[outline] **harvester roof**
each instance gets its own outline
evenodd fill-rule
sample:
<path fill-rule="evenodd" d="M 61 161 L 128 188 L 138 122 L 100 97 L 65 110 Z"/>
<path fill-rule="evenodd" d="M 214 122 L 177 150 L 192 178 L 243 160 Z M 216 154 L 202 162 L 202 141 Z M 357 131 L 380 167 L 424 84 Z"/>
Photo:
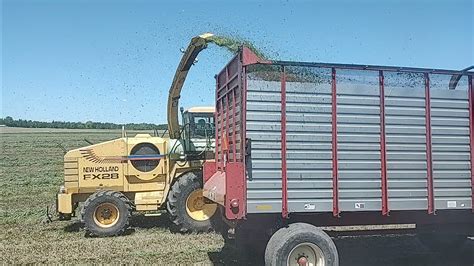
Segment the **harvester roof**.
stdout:
<path fill-rule="evenodd" d="M 215 111 L 215 107 L 211 106 L 206 106 L 204 107 L 192 107 L 187 109 L 186 112 L 193 113 L 214 113 Z"/>

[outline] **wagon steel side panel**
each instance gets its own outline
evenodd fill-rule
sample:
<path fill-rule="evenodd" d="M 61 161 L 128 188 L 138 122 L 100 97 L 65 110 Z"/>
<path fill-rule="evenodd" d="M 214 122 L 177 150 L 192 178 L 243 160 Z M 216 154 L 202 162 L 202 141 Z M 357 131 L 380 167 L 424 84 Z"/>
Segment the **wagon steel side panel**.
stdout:
<path fill-rule="evenodd" d="M 246 130 L 246 138 L 251 139 L 251 150 L 250 159 L 247 165 L 248 172 L 247 177 L 247 212 L 251 213 L 258 212 L 281 212 L 282 208 L 282 201 L 281 142 L 281 86 L 280 81 L 257 81 L 247 77 Z M 290 172 L 288 177 L 292 178 Z"/>
<path fill-rule="evenodd" d="M 288 212 L 332 212 L 336 200 L 339 212 L 370 211 L 379 211 L 385 214 L 392 210 L 421 210 L 430 212 L 428 179 L 432 180 L 432 202 L 431 211 L 446 209 L 472 209 L 471 141 L 467 77 L 463 77 L 455 90 L 448 89 L 450 75 L 429 75 L 429 84 L 423 74 L 391 71 L 379 71 L 336 69 L 337 129 L 337 167 L 333 165 L 332 88 L 332 69 L 327 67 L 285 66 L 286 76 L 285 132 L 282 132 L 282 86 L 280 78 L 280 67 L 261 66 L 245 75 L 247 87 L 245 116 L 246 137 L 251 143 L 251 151 L 246 161 L 247 177 L 247 213 L 284 213 L 282 166 L 286 171 Z M 334 183 L 333 175 L 335 168 L 338 172 L 336 198 L 333 191 Z M 286 138 L 286 155 L 282 161 L 282 135 Z M 431 178 L 428 172 L 429 156 L 433 171 Z M 382 206 L 384 196 L 386 207 Z M 383 180 L 387 181 L 382 188 Z"/>
<path fill-rule="evenodd" d="M 246 139 L 247 132 L 252 136 L 252 126 L 247 130 L 246 116 L 247 104 L 253 100 L 247 101 L 247 89 L 246 67 L 252 64 L 269 64 L 269 62 L 257 57 L 250 49 L 243 47 L 216 77 L 216 89 L 215 136 L 216 142 L 215 151 L 215 164 L 206 163 L 204 167 L 204 178 L 203 195 L 211 200 L 223 205 L 225 217 L 230 220 L 241 219 L 245 217 L 247 204 L 247 184 L 246 180 L 248 173 L 246 165 L 251 167 L 252 162 L 247 160 L 246 151 L 251 152 L 250 146 L 251 142 Z M 262 161 L 259 166 L 258 161 L 256 167 L 261 167 L 264 171 L 272 162 Z M 248 108 L 263 108 L 257 105 L 253 107 Z M 258 133 L 254 138 L 258 141 Z M 258 118 L 253 118 L 253 121 L 258 121 Z M 280 195 L 284 192 L 280 188 Z"/>
<path fill-rule="evenodd" d="M 239 219 L 245 215 L 245 200 L 244 193 L 246 190 L 245 184 L 244 155 L 244 127 L 243 123 L 244 119 L 242 111 L 245 105 L 245 84 L 242 78 L 243 69 L 242 62 L 242 54 L 237 54 L 216 77 L 217 90 L 216 93 L 216 112 L 215 116 L 216 126 L 216 153 L 215 157 L 216 167 L 216 173 L 209 178 L 207 183 L 209 186 L 204 185 L 204 193 L 213 200 L 217 198 L 223 199 L 225 211 L 225 216 L 229 219 Z M 218 183 L 224 183 L 225 189 L 218 189 L 224 185 Z M 215 182 L 217 185 L 212 186 Z"/>
<path fill-rule="evenodd" d="M 456 89 L 452 90 L 445 89 L 451 77 L 447 75 L 430 75 L 431 93 L 432 144 L 434 192 L 434 203 L 435 209 L 472 209 L 471 193 L 471 189 L 470 132 L 468 88 L 467 76 L 461 78 Z"/>
<path fill-rule="evenodd" d="M 336 77 L 337 81 L 337 107 L 338 155 L 339 177 L 339 204 L 341 212 L 348 211 L 380 211 L 382 207 L 380 149 L 380 113 L 379 80 L 378 72 L 372 71 L 339 70 Z"/>
<path fill-rule="evenodd" d="M 390 211 L 395 216 L 400 213 L 423 213 L 420 217 L 436 220 L 434 214 L 454 210 L 473 210 L 474 179 L 473 168 L 473 147 L 474 143 L 472 73 L 446 70 L 393 67 L 275 61 L 263 61 L 245 48 L 217 75 L 216 108 L 216 157 L 215 174 L 206 175 L 204 188 L 206 197 L 218 196 L 224 201 L 225 215 L 229 220 L 242 219 L 249 213 L 278 213 L 284 218 L 291 217 L 292 213 L 325 213 L 332 219 L 337 219 L 347 213 L 360 213 L 379 212 L 382 219 L 390 219 Z M 453 90 L 452 75 L 463 75 Z M 220 185 L 218 190 L 212 191 L 211 184 Z"/>
<path fill-rule="evenodd" d="M 387 163 L 388 201 L 390 210 L 424 210 L 428 209 L 427 176 L 426 121 L 426 114 L 425 89 L 423 75 L 409 76 L 405 73 L 391 72 L 385 72 L 385 107 Z"/>

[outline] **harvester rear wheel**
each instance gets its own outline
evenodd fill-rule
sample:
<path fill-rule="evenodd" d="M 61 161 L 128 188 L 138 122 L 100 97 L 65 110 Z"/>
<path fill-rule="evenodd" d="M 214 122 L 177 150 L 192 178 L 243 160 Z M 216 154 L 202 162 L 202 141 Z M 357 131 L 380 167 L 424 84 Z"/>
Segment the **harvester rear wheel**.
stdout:
<path fill-rule="evenodd" d="M 85 202 L 81 214 L 82 221 L 86 230 L 90 235 L 103 237 L 108 236 L 121 235 L 128 227 L 132 209 L 131 204 L 127 197 L 121 193 L 116 191 L 100 191 L 91 195 Z"/>
<path fill-rule="evenodd" d="M 208 232 L 212 230 L 214 221 L 214 217 L 217 211 L 217 204 L 206 202 L 202 194 L 202 178 L 191 172 L 183 175 L 173 185 L 169 193 L 167 203 L 167 209 L 171 220 L 176 230 L 183 233 L 198 232 Z"/>

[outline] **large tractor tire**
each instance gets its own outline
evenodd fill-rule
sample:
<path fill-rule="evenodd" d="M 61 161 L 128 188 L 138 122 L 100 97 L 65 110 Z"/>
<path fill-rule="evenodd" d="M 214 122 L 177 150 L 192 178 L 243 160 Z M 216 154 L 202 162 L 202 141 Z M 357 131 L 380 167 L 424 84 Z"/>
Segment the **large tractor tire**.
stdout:
<path fill-rule="evenodd" d="M 169 193 L 167 203 L 167 209 L 175 230 L 183 233 L 200 232 L 208 232 L 212 230 L 216 219 L 217 208 L 217 204 L 206 202 L 206 201 L 202 194 L 202 178 L 191 172 L 183 175 L 174 183 Z"/>
<path fill-rule="evenodd" d="M 322 230 L 314 226 L 303 223 L 294 223 L 285 228 L 280 229 L 270 238 L 265 251 L 265 265 L 270 266 L 293 265 L 338 266 L 339 264 L 337 248 L 331 238 Z"/>
<path fill-rule="evenodd" d="M 132 210 L 132 205 L 126 196 L 119 192 L 115 191 L 100 191 L 91 195 L 85 202 L 81 214 L 82 221 L 86 230 L 90 235 L 102 237 L 120 235 L 124 233 L 127 228 L 128 228 Z"/>

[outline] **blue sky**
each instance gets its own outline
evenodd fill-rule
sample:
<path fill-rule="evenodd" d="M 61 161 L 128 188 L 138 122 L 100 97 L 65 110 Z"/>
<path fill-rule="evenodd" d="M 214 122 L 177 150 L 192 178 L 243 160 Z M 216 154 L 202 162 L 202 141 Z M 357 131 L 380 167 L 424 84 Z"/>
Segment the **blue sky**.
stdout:
<path fill-rule="evenodd" d="M 118 1 L 2 0 L 2 75 L 1 116 L 46 121 L 56 120 L 77 121 L 107 121 L 120 123 L 139 122 L 162 123 L 166 121 L 166 109 L 167 93 L 181 55 L 179 48 L 187 46 L 191 37 L 204 32 L 237 35 L 252 41 L 275 59 L 288 60 L 414 66 L 436 68 L 461 69 L 474 63 L 474 5 L 472 0 L 438 1 L 198 1 Z M 199 62 L 192 68 L 185 85 L 180 104 L 185 107 L 212 105 L 214 98 L 214 76 L 233 55 L 220 48 L 211 45 L 199 55 Z"/>

